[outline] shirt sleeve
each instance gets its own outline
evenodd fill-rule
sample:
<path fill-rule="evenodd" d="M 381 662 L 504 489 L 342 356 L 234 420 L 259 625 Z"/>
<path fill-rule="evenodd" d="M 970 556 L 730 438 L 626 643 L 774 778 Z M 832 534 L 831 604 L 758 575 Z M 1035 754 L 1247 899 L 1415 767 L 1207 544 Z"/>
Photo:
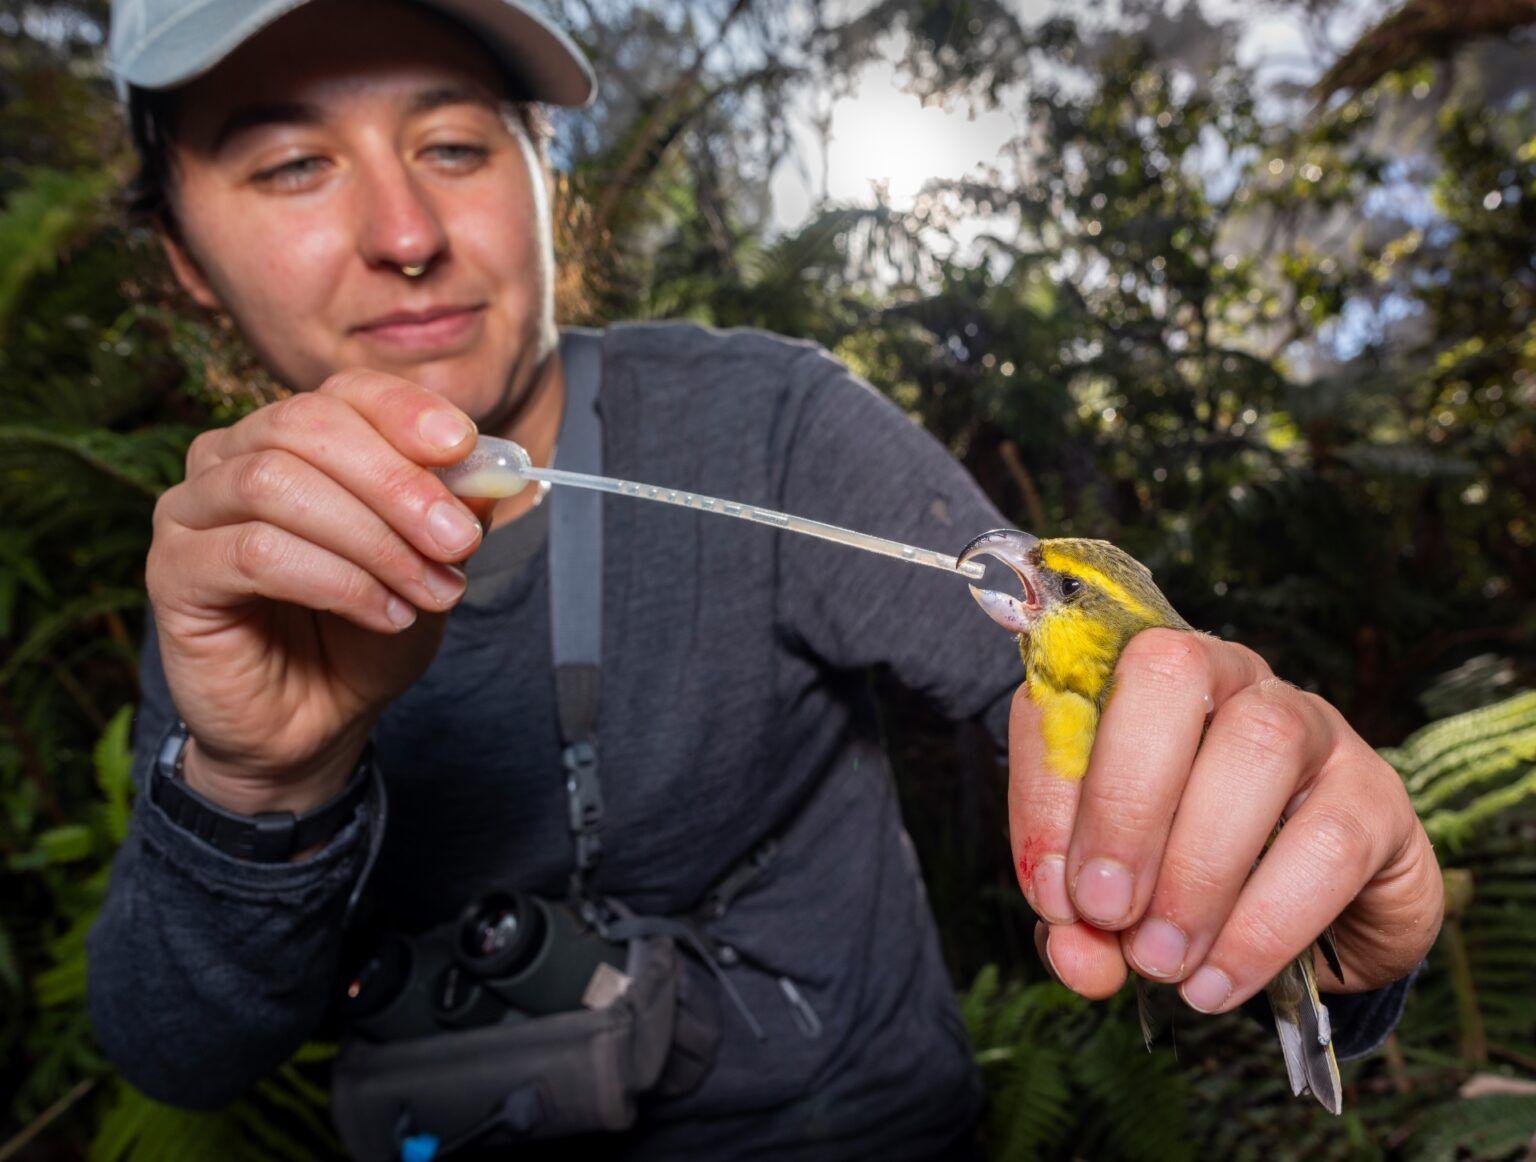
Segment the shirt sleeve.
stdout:
<path fill-rule="evenodd" d="M 1334 1040 L 1336 1055 L 1341 1061 L 1362 1057 L 1380 1047 L 1397 1026 L 1406 1004 L 1413 980 L 1417 977 L 1422 965 L 1405 978 L 1373 990 L 1357 994 L 1335 994 L 1323 996 L 1335 1034 Z"/>
<path fill-rule="evenodd" d="M 1005 754 L 1010 698 L 1024 677 L 1018 653 L 1008 635 L 989 620 L 969 596 L 965 579 L 801 537 L 786 537 L 781 557 L 780 618 L 786 628 L 829 664 L 846 669 L 887 665 L 906 687 L 930 696 L 951 721 L 980 718 Z M 824 352 L 812 351 L 798 365 L 810 382 L 789 445 L 783 489 L 784 510 L 928 548 L 956 554 L 979 533 L 1009 525 L 953 455 L 894 405 Z M 1398 1024 L 1412 977 L 1372 991 L 1327 997 L 1340 1058 L 1358 1057 L 1379 1046 Z M 1266 1009 L 1253 1015 L 1272 1024 Z"/>
<path fill-rule="evenodd" d="M 779 553 L 779 620 L 784 629 L 828 665 L 851 670 L 885 665 L 904 686 L 929 697 L 950 720 L 983 719 L 996 743 L 1005 746 L 1009 700 L 1023 676 L 1018 652 L 1008 634 L 989 620 L 970 596 L 965 577 L 803 537 L 785 537 Z M 782 506 L 786 511 L 954 555 L 977 535 L 1008 524 L 950 452 L 894 405 L 824 352 L 811 351 L 793 365 L 808 380 L 789 439 L 782 486 Z"/>
<path fill-rule="evenodd" d="M 129 1081 L 152 1098 L 189 1108 L 212 1108 L 229 1102 L 292 1055 L 319 1026 L 335 988 L 346 907 L 372 849 L 382 804 L 378 784 L 350 822 L 316 853 L 287 864 L 261 864 L 228 856 L 174 823 L 145 793 L 156 750 L 177 716 L 161 669 L 157 639 L 150 624 L 141 655 L 141 700 L 134 726 L 133 780 L 137 790 L 129 832 L 115 859 L 105 902 L 88 939 L 87 1004 L 95 1032 L 108 1058 Z"/>

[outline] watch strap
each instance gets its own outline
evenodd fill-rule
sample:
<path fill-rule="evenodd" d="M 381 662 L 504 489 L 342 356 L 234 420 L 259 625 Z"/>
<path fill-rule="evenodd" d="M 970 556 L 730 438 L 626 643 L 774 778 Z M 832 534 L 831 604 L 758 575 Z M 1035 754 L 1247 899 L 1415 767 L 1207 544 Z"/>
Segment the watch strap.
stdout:
<path fill-rule="evenodd" d="M 281 811 L 244 815 L 220 806 L 189 787 L 180 775 L 188 734 L 185 724 L 177 721 L 169 731 L 158 752 L 150 780 L 150 799 L 177 825 L 225 854 L 258 863 L 285 863 L 295 855 L 327 842 L 347 823 L 367 796 L 375 751 L 369 740 L 346 787 L 329 801 L 303 814 Z"/>

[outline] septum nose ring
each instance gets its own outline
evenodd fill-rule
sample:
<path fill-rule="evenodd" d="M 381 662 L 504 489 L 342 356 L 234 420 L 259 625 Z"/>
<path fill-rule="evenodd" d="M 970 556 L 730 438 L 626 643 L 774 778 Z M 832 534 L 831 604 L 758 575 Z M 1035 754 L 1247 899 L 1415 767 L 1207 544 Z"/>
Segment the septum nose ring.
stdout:
<path fill-rule="evenodd" d="M 402 265 L 401 264 L 400 269 L 402 274 L 409 278 L 418 278 L 426 272 L 427 268 L 427 263 Z"/>

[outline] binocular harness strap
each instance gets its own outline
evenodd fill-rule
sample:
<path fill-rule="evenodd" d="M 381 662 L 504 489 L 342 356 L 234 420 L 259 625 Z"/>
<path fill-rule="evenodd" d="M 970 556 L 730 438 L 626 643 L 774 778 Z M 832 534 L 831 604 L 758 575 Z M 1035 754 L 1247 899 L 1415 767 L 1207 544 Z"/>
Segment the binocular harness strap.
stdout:
<path fill-rule="evenodd" d="M 585 921 L 611 940 L 668 935 L 690 947 L 714 974 L 729 999 L 759 1040 L 766 1034 L 722 968 L 737 961 L 735 950 L 716 943 L 703 932 L 701 923 L 722 918 L 733 899 L 775 856 L 778 844 L 772 837 L 762 842 L 713 887 L 695 913 L 686 917 L 635 916 L 590 892 L 590 878 L 602 852 L 600 833 L 603 816 L 597 726 L 601 687 L 603 548 L 601 492 L 557 487 L 550 492 L 549 577 L 552 649 L 562 765 L 576 859 L 570 882 L 571 902 Z M 602 424 L 599 408 L 602 354 L 601 332 L 583 328 L 566 328 L 561 334 L 561 354 L 565 375 L 565 406 L 554 463 L 559 469 L 599 475 L 603 471 Z M 779 981 L 805 1035 L 818 1036 L 821 1022 L 787 978 Z"/>
<path fill-rule="evenodd" d="M 551 633 L 557 716 L 563 750 L 561 760 L 568 803 L 568 821 L 576 851 L 571 883 L 572 902 L 586 911 L 591 909 L 586 885 L 601 853 L 600 829 L 603 816 L 597 732 L 601 684 L 603 555 L 601 493 L 571 488 L 551 489 L 549 547 Z M 602 428 L 597 409 L 601 376 L 601 337 L 596 331 L 573 328 L 562 331 L 561 354 L 565 375 L 565 405 L 554 465 L 563 470 L 600 474 L 602 470 Z"/>

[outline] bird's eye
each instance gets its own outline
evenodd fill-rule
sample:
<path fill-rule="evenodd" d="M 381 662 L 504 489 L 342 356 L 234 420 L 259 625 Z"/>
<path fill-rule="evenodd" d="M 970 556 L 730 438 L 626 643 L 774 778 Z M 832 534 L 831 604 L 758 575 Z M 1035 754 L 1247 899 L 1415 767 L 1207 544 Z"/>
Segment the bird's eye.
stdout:
<path fill-rule="evenodd" d="M 1060 587 L 1063 598 L 1071 598 L 1078 594 L 1083 588 L 1083 583 L 1075 577 L 1065 576 L 1061 579 Z"/>

